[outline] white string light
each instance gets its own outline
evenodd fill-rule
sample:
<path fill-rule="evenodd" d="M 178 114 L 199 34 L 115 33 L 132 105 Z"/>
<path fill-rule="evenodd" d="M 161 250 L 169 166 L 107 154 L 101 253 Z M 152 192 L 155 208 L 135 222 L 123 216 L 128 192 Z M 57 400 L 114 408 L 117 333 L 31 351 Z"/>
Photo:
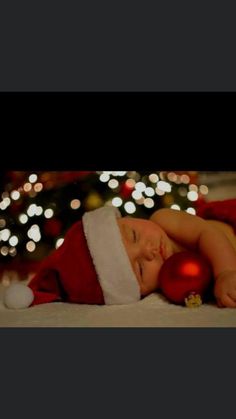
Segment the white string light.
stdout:
<path fill-rule="evenodd" d="M 146 196 L 151 197 L 155 195 L 155 192 L 153 188 L 151 187 L 147 187 L 144 192 L 146 195 Z"/>
<path fill-rule="evenodd" d="M 30 184 L 31 183 L 35 183 L 37 181 L 38 177 L 36 174 L 31 174 L 28 179 L 29 179 Z"/>
<path fill-rule="evenodd" d="M 20 194 L 19 191 L 15 190 L 13 190 L 10 195 L 13 200 L 18 200 L 20 198 Z"/>
<path fill-rule="evenodd" d="M 108 186 L 112 189 L 114 189 L 118 187 L 119 186 L 119 182 L 115 179 L 111 179 L 110 181 L 109 179 Z"/>
<path fill-rule="evenodd" d="M 29 252 L 33 252 L 35 250 L 36 246 L 36 244 L 31 240 L 26 243 L 26 248 Z"/>
<path fill-rule="evenodd" d="M 72 201 L 71 199 L 70 206 L 71 208 L 75 210 L 79 208 L 80 208 L 81 204 L 80 200 L 78 199 L 73 199 Z"/>
<path fill-rule="evenodd" d="M 145 198 L 144 201 L 144 205 L 146 208 L 150 208 L 154 207 L 154 202 L 152 198 Z"/>
<path fill-rule="evenodd" d="M 63 243 L 64 242 L 64 238 L 61 238 L 57 239 L 55 246 L 56 249 L 60 247 Z"/>
<path fill-rule="evenodd" d="M 43 184 L 39 182 L 38 184 L 37 182 L 34 186 L 34 191 L 38 193 L 39 192 L 43 189 Z"/>
<path fill-rule="evenodd" d="M 145 186 L 144 182 L 137 182 L 135 185 L 135 189 L 140 192 L 144 192 L 146 188 L 146 184 Z"/>
<path fill-rule="evenodd" d="M 198 198 L 198 193 L 196 191 L 192 190 L 188 192 L 187 197 L 190 201 L 196 201 Z"/>
<path fill-rule="evenodd" d="M 24 184 L 23 187 L 23 188 L 25 192 L 29 192 L 32 188 L 32 184 L 28 182 Z"/>
<path fill-rule="evenodd" d="M 109 181 L 110 177 L 111 176 L 107 173 L 103 172 L 100 176 L 99 179 L 101 182 L 105 182 L 104 183 Z"/>
<path fill-rule="evenodd" d="M 180 210 L 181 209 L 179 205 L 175 204 L 173 204 L 173 206 L 172 204 L 170 208 L 176 210 Z"/>
<path fill-rule="evenodd" d="M 7 246 L 2 246 L 1 249 L 1 253 L 3 256 L 7 256 L 8 254 L 9 249 L 8 248 Z"/>
<path fill-rule="evenodd" d="M 187 213 L 194 215 L 196 215 L 196 210 L 192 207 L 188 207 L 186 210 Z"/>
<path fill-rule="evenodd" d="M 9 244 L 14 247 L 15 246 L 18 244 L 18 240 L 19 241 L 17 236 L 11 236 L 9 240 Z"/>
<path fill-rule="evenodd" d="M 114 197 L 112 200 L 112 205 L 115 207 L 120 207 L 122 205 L 123 201 L 120 197 Z"/>
<path fill-rule="evenodd" d="M 164 181 L 158 181 L 157 185 L 158 189 L 163 191 L 164 192 L 171 192 L 171 186 L 168 182 Z"/>
<path fill-rule="evenodd" d="M 8 241 L 9 238 L 11 234 L 11 231 L 10 230 L 6 228 L 7 229 L 2 229 L 4 230 L 0 231 L 0 239 L 3 241 Z"/>
<path fill-rule="evenodd" d="M 151 183 L 157 183 L 159 179 L 158 175 L 154 173 L 150 174 L 152 175 L 149 175 L 149 179 Z"/>
<path fill-rule="evenodd" d="M 134 203 L 130 201 L 129 201 L 125 203 L 124 207 L 125 211 L 129 214 L 131 214 L 135 213 L 136 209 L 136 207 Z"/>
<path fill-rule="evenodd" d="M 20 214 L 19 219 L 19 220 L 22 224 L 26 224 L 28 220 L 28 216 L 25 214 Z"/>
<path fill-rule="evenodd" d="M 50 208 L 49 208 L 45 210 L 44 213 L 45 218 L 47 218 L 48 219 L 53 217 L 54 211 Z"/>

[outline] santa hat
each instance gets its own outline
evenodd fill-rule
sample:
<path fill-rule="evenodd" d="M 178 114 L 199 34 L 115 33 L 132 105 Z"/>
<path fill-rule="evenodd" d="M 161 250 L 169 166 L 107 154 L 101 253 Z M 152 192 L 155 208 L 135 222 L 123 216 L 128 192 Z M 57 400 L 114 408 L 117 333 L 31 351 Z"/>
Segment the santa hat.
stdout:
<path fill-rule="evenodd" d="M 90 304 L 127 304 L 140 300 L 140 291 L 136 277 L 133 271 L 123 243 L 117 220 L 121 216 L 119 211 L 113 207 L 103 207 L 83 214 L 82 221 L 77 222 L 68 230 L 62 245 L 51 253 L 42 263 L 38 273 L 33 277 L 28 286 L 18 283 L 10 285 L 5 293 L 5 303 L 8 308 L 25 308 L 34 305 L 56 301 Z"/>

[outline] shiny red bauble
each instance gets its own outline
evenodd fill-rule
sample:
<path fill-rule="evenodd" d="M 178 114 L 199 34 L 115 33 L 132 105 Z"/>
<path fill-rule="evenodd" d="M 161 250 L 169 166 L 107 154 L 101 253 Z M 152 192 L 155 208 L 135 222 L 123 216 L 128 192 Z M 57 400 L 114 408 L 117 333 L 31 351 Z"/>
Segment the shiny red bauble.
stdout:
<path fill-rule="evenodd" d="M 213 278 L 213 275 L 211 267 L 208 261 L 200 254 L 190 251 L 183 251 L 176 253 L 168 258 L 163 264 L 159 274 L 159 281 L 160 289 L 165 297 L 170 301 L 176 304 L 184 304 L 189 296 L 199 295 L 202 300 L 210 285 Z"/>

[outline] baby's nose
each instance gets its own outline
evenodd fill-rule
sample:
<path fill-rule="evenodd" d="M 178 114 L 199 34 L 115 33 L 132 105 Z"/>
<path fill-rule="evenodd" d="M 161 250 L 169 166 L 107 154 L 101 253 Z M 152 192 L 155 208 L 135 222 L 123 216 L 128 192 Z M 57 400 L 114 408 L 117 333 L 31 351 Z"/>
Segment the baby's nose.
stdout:
<path fill-rule="evenodd" d="M 158 254 L 158 249 L 156 245 L 151 243 L 148 243 L 146 249 L 146 258 L 149 260 L 153 260 Z"/>

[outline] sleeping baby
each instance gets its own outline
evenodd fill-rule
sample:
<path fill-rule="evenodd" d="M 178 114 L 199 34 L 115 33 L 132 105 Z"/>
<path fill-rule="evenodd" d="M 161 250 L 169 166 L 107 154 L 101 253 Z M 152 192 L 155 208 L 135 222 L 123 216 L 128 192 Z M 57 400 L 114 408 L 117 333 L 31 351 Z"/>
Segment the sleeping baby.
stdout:
<path fill-rule="evenodd" d="M 149 220 L 130 217 L 121 217 L 120 213 L 116 208 L 107 206 L 88 212 L 67 231 L 63 244 L 42 261 L 40 268 L 27 286 L 20 284 L 13 284 L 7 290 L 5 296 L 5 304 L 10 308 L 23 308 L 39 304 L 61 301 L 82 304 L 127 304 L 138 301 L 142 298 L 159 289 L 158 274 L 164 262 L 173 254 L 185 250 L 191 250 L 202 253 L 211 264 L 214 275 L 214 295 L 219 307 L 236 307 L 236 200 L 229 200 L 201 204 L 195 216 L 185 212 L 169 209 L 162 209 L 155 211 Z"/>

